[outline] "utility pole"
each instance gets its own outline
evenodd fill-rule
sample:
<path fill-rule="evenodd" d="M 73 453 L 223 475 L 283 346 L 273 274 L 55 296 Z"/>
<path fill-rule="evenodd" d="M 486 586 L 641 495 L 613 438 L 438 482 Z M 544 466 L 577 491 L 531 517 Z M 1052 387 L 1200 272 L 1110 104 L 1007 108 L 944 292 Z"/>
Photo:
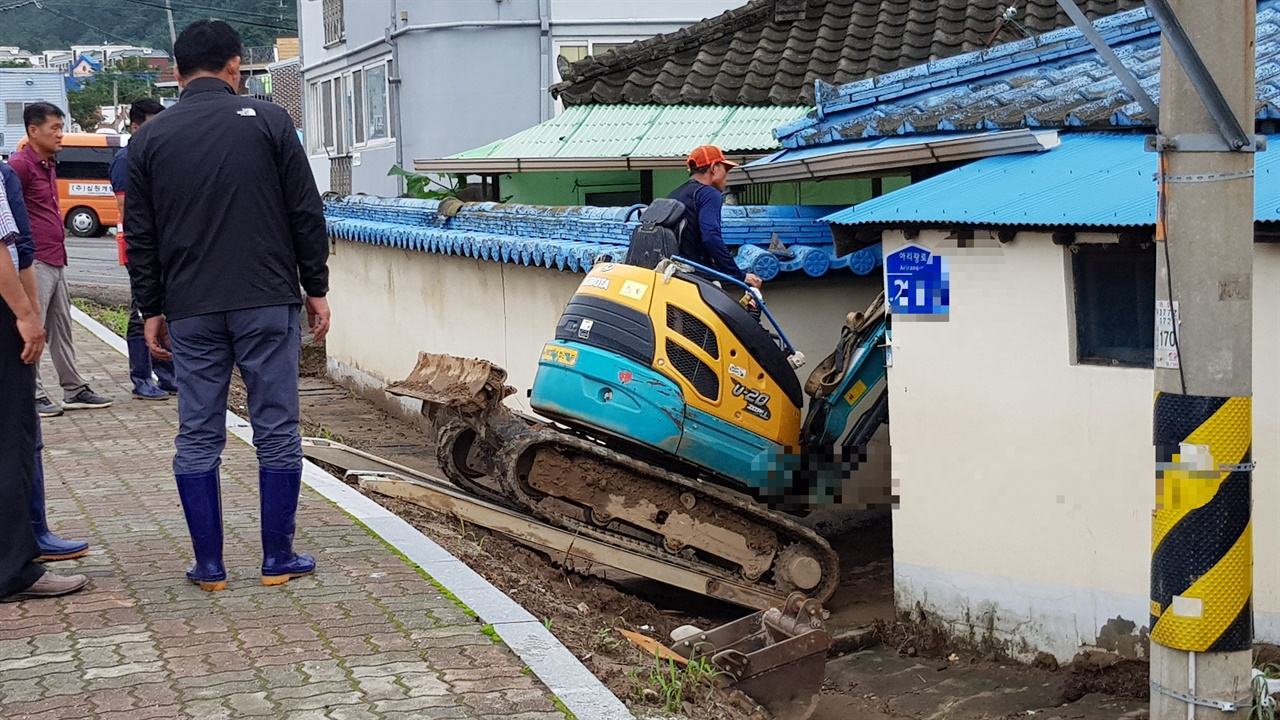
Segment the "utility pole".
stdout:
<path fill-rule="evenodd" d="M 165 0 L 165 5 L 169 30 L 171 41 L 171 52 L 172 52 L 176 43 L 176 32 L 173 13 L 171 4 L 171 0 Z"/>
<path fill-rule="evenodd" d="M 1156 455 L 1156 503 L 1152 518 L 1150 712 L 1151 720 L 1241 720 L 1247 715 L 1251 698 L 1253 548 L 1251 531 L 1252 357 L 1254 196 L 1255 47 L 1256 1 L 1146 0 L 1163 31 L 1159 130 L 1154 149 L 1159 150 L 1159 215 L 1155 240 L 1157 300 L 1154 436 Z"/>

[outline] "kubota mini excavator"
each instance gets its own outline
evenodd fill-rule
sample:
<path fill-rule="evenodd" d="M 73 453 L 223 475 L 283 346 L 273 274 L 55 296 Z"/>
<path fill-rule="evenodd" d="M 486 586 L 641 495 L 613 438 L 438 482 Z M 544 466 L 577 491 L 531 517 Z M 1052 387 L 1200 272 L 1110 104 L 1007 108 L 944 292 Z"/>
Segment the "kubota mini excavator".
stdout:
<path fill-rule="evenodd" d="M 796 518 L 812 508 L 839 502 L 843 485 L 866 459 L 869 441 L 887 417 L 885 342 L 888 317 L 883 292 L 865 312 L 848 314 L 836 348 L 802 385 L 795 372 L 804 363 L 755 290 L 727 276 L 678 257 L 665 257 L 651 267 L 601 261 L 592 268 L 564 310 L 554 337 L 544 345 L 528 401 L 541 418 L 511 411 L 502 400 L 512 393 L 504 370 L 486 361 L 423 352 L 411 376 L 389 388 L 393 394 L 419 398 L 437 430 L 438 458 L 447 478 L 470 493 L 550 524 L 693 569 L 709 578 L 746 582 L 779 599 L 797 592 L 820 603 L 830 598 L 838 583 L 838 559 L 828 543 Z M 805 393 L 811 398 L 808 414 L 801 418 Z"/>

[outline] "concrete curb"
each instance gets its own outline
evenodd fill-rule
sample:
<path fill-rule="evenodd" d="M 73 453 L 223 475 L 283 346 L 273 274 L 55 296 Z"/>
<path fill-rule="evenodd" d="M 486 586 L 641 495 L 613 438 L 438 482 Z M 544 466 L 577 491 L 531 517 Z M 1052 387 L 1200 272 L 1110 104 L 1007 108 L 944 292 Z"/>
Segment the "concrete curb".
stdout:
<path fill-rule="evenodd" d="M 583 720 L 635 720 L 624 704 L 533 616 L 473 570 L 401 518 L 305 459 L 302 482 L 329 500 L 416 564 L 493 628 L 499 636 L 573 714 Z M 73 320 L 127 358 L 126 341 L 76 307 L 71 308 Z M 226 426 L 231 433 L 252 447 L 252 427 L 246 420 L 227 410 Z"/>

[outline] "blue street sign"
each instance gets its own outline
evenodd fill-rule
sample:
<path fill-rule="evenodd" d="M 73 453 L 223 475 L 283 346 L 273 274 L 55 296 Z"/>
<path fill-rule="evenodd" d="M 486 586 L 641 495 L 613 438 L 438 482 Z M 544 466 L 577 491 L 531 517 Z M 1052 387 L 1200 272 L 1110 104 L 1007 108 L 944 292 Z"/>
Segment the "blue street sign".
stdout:
<path fill-rule="evenodd" d="M 886 299 L 891 313 L 902 315 L 949 315 L 949 268 L 945 257 L 935 255 L 928 249 L 916 244 L 909 244 L 884 257 L 886 284 Z"/>

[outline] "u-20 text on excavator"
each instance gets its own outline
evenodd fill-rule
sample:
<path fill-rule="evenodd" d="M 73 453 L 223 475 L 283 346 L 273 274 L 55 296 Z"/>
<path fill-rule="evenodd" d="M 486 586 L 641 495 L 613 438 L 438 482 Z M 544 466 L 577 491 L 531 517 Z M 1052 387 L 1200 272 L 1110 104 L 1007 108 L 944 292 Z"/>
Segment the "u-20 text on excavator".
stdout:
<path fill-rule="evenodd" d="M 678 257 L 665 257 L 649 266 L 641 262 L 597 262 L 563 311 L 555 335 L 543 348 L 528 401 L 538 417 L 512 410 L 502 400 L 516 391 L 505 384 L 506 371 L 485 360 L 422 352 L 410 377 L 387 388 L 393 394 L 421 399 L 437 431 L 438 459 L 449 481 L 480 498 L 582 536 L 695 570 L 713 583 L 723 579 L 781 601 L 797 592 L 820 603 L 830 598 L 838 583 L 838 558 L 827 541 L 797 519 L 810 509 L 840 501 L 842 484 L 866 459 L 869 440 L 887 419 L 885 346 L 888 318 L 883 292 L 865 312 L 849 313 L 835 349 L 801 385 L 795 371 L 803 362 L 766 306 L 760 293 L 732 278 Z M 812 400 L 803 414 L 805 393 Z"/>

